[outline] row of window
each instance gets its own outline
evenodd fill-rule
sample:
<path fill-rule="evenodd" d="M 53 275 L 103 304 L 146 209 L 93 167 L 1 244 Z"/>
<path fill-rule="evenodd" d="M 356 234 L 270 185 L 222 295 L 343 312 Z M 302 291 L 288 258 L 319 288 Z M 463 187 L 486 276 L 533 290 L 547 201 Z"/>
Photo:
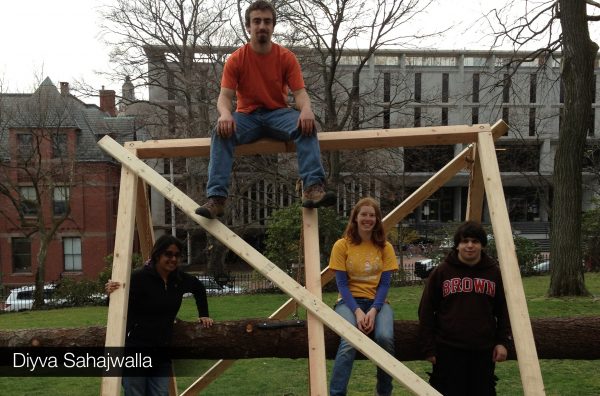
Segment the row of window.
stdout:
<path fill-rule="evenodd" d="M 503 75 L 502 84 L 502 103 L 510 103 L 510 95 L 512 84 L 512 76 L 507 73 Z M 529 75 L 529 103 L 537 103 L 537 88 L 538 76 L 536 72 Z M 471 95 L 472 103 L 479 103 L 480 100 L 479 95 L 481 90 L 480 83 L 480 73 L 473 73 L 472 78 L 472 91 Z M 414 102 L 421 102 L 422 98 L 422 73 L 415 73 L 414 80 Z M 447 103 L 449 98 L 449 73 L 442 73 L 442 103 Z M 596 91 L 596 75 L 594 75 L 593 80 L 590 85 L 592 90 L 592 103 L 595 103 Z M 564 103 L 564 85 L 561 80 L 560 86 L 559 99 L 559 103 Z M 389 73 L 384 73 L 384 102 L 386 101 L 385 97 L 386 81 L 389 80 Z"/>
<path fill-rule="evenodd" d="M 34 139 L 38 138 L 31 133 L 17 133 L 17 155 L 20 160 L 26 161 L 32 158 L 39 146 L 38 142 L 34 143 Z M 68 148 L 67 144 L 68 136 L 63 133 L 56 133 L 51 136 L 52 144 L 52 158 L 64 158 L 68 153 Z"/>
<path fill-rule="evenodd" d="M 24 216 L 37 216 L 40 207 L 40 203 L 35 188 L 32 186 L 21 186 L 19 190 L 21 201 L 21 210 Z M 53 188 L 52 203 L 52 212 L 54 216 L 62 216 L 66 214 L 68 209 L 69 193 L 69 188 L 62 186 Z"/>
<path fill-rule="evenodd" d="M 19 237 L 20 238 L 12 238 L 12 273 L 32 273 L 32 258 L 31 239 Z M 65 237 L 63 240 L 63 254 L 64 272 L 78 272 L 82 271 L 82 259 L 81 238 L 75 237 Z"/>

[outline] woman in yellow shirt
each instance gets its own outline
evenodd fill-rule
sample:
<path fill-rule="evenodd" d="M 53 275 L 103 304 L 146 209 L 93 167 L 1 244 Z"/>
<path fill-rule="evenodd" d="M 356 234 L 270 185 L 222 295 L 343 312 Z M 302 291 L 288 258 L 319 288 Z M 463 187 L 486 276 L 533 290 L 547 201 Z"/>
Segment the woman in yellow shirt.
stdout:
<path fill-rule="evenodd" d="M 375 341 L 390 354 L 394 354 L 393 312 L 386 300 L 391 281 L 392 273 L 399 268 L 392 245 L 388 242 L 383 228 L 381 211 L 378 203 L 373 198 L 367 197 L 360 200 L 353 209 L 349 221 L 342 238 L 335 243 L 330 257 L 329 268 L 335 271 L 339 297 L 334 310 L 368 336 L 373 332 Z M 356 351 L 346 340 L 341 339 L 331 376 L 330 389 L 330 396 L 346 395 L 347 387 L 351 373 Z M 392 377 L 377 367 L 377 376 L 376 395 L 392 395 Z"/>

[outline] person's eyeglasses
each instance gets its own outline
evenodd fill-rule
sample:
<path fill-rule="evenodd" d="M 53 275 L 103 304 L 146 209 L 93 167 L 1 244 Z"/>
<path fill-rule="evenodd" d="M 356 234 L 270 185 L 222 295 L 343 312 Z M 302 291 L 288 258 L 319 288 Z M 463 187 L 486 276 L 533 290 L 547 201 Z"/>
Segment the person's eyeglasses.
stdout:
<path fill-rule="evenodd" d="M 181 252 L 164 251 L 163 254 L 164 256 L 170 259 L 175 258 L 180 259 L 182 255 Z"/>

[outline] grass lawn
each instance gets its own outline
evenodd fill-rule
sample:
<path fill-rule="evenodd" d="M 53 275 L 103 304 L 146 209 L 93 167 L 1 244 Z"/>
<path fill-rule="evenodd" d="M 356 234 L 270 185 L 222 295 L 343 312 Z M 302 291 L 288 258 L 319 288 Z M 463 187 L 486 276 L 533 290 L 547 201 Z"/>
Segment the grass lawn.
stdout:
<path fill-rule="evenodd" d="M 252 359 L 239 361 L 212 384 L 203 394 L 210 395 L 308 395 L 308 363 L 306 359 Z M 592 296 L 579 298 L 549 298 L 545 296 L 549 282 L 549 275 L 524 278 L 524 288 L 531 317 L 600 316 L 600 274 L 588 273 L 586 277 L 586 285 Z M 566 395 L 589 396 L 600 395 L 599 361 L 543 360 L 541 366 L 547 395 L 559 396 Z M 1 314 L 0 319 L 0 329 L 64 327 L 77 327 L 106 324 L 107 307 L 90 307 Z M 98 395 L 100 378 L 36 378 L 0 378 L 0 395 Z M 254 317 L 266 317 L 288 299 L 286 295 L 254 295 L 246 296 L 209 297 L 211 316 L 216 320 L 233 320 Z M 391 289 L 390 296 L 396 319 L 417 320 L 416 312 L 422 289 L 422 285 Z M 356 361 L 349 389 L 349 395 L 372 395 L 375 382 L 375 366 L 367 361 Z M 523 395 L 517 362 L 511 361 L 499 364 L 495 372 L 500 379 L 497 388 L 499 395 Z M 201 361 L 175 361 L 178 388 L 182 391 L 215 362 Z M 185 320 L 194 320 L 195 311 L 192 299 L 186 299 L 178 316 Z M 427 378 L 426 372 L 431 368 L 427 362 L 414 361 L 404 363 L 423 378 Z M 396 383 L 394 395 L 406 395 L 411 394 Z M 326 293 L 323 298 L 328 304 L 334 302 L 335 293 Z M 329 371 L 333 361 L 328 361 Z"/>

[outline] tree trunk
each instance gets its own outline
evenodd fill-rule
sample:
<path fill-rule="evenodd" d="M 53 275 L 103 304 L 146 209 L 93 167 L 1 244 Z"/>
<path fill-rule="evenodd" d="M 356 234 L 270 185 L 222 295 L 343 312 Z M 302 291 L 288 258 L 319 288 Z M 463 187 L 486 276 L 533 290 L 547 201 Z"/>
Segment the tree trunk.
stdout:
<path fill-rule="evenodd" d="M 272 357 L 283 358 L 308 358 L 308 348 L 305 321 L 285 321 L 248 319 L 237 321 L 218 322 L 211 329 L 204 329 L 192 322 L 178 322 L 175 326 L 173 349 L 178 357 L 208 359 L 238 359 Z M 531 320 L 539 359 L 576 359 L 595 360 L 600 359 L 600 317 L 580 317 L 576 318 L 548 318 Z M 10 330 L 0 331 L 0 347 L 27 347 L 31 346 L 52 347 L 103 347 L 105 339 L 105 328 L 97 326 L 83 328 Z M 396 358 L 403 361 L 419 360 L 423 358 L 419 350 L 418 329 L 418 321 L 395 321 Z M 334 359 L 340 337 L 326 327 L 325 334 L 326 354 L 328 359 Z M 512 344 L 509 348 L 509 359 L 517 358 Z"/>
<path fill-rule="evenodd" d="M 581 247 L 582 175 L 582 161 L 591 109 L 593 92 L 590 82 L 593 82 L 594 62 L 598 47 L 590 38 L 586 16 L 586 3 L 582 1 L 559 0 L 560 20 L 563 35 L 562 50 L 561 80 L 564 85 L 564 110 L 559 132 L 559 138 L 554 165 L 554 190 L 552 208 L 551 253 L 552 263 L 549 296 L 586 295 L 587 291 L 584 284 Z"/>

